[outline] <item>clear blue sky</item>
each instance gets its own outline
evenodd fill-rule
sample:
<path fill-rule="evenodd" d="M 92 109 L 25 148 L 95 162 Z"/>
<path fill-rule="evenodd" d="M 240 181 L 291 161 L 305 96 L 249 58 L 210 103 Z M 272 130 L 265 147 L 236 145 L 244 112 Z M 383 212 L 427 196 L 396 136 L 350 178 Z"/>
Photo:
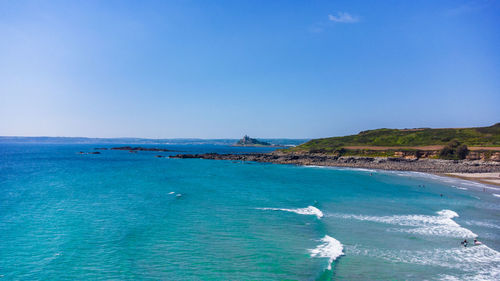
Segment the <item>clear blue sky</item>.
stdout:
<path fill-rule="evenodd" d="M 313 138 L 349 134 L 372 128 L 441 127 L 482 126 L 500 122 L 500 1 L 309 1 L 204 1 L 16 1 L 1 0 L 0 5 L 0 135 L 48 136 L 131 137 L 169 138 L 174 137 L 237 138 L 244 134 L 259 137 Z"/>

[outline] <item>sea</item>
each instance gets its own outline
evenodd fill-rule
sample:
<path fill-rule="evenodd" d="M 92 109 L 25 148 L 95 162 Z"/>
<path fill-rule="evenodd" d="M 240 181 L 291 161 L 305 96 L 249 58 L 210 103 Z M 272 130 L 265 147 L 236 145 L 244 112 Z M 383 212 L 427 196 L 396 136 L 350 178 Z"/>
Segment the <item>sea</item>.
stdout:
<path fill-rule="evenodd" d="M 242 153 L 271 151 L 276 148 L 255 148 L 233 147 L 225 143 L 196 142 L 165 144 L 144 144 L 140 146 L 167 148 L 170 152 L 99 150 L 94 148 L 109 148 L 130 144 L 96 143 L 48 143 L 5 141 L 0 143 L 0 280 L 500 280 L 500 191 L 497 187 L 423 173 L 289 165 L 249 162 L 194 159 L 170 159 L 166 156 L 182 153 Z M 461 244 L 465 239 L 469 242 L 466 248 Z M 474 237 L 483 244 L 474 245 Z M 87 154 L 97 151 L 101 154 Z"/>

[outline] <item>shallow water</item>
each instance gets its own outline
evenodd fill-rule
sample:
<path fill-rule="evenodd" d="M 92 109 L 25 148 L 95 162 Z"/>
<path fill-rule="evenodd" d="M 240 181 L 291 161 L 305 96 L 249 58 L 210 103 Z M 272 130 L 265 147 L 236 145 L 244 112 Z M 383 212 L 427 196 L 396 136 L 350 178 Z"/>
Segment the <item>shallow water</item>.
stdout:
<path fill-rule="evenodd" d="M 101 145 L 40 145 L 0 144 L 0 275 L 4 280 L 25 279 L 88 279 L 97 280 L 120 279 L 204 280 L 373 280 L 499 280 L 500 276 L 500 199 L 494 195 L 500 192 L 492 188 L 483 193 L 482 185 L 417 173 L 394 172 L 281 165 L 249 162 L 156 158 L 157 154 L 167 155 L 175 153 L 104 151 L 99 155 L 79 155 L 77 151 L 89 151 Z M 188 152 L 223 152 L 268 151 L 262 148 L 240 148 L 210 145 L 172 145 L 165 148 Z M 477 235 L 484 245 L 464 248 L 459 243 L 464 239 L 471 240 Z"/>

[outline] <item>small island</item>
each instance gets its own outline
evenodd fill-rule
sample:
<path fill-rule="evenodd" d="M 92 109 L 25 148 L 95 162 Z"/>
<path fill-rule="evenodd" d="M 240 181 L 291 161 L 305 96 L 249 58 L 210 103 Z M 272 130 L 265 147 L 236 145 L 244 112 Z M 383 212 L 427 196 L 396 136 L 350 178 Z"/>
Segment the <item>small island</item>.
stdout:
<path fill-rule="evenodd" d="M 234 146 L 273 146 L 275 146 L 267 142 L 257 140 L 257 139 L 252 138 L 247 135 L 244 136 L 244 137 L 237 142 Z"/>

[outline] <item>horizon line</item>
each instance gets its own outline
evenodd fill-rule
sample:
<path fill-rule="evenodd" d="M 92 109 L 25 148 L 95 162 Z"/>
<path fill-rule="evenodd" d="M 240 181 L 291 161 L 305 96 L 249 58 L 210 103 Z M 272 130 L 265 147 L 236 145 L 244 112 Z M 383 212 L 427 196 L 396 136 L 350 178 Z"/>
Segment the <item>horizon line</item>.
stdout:
<path fill-rule="evenodd" d="M 134 139 L 157 140 L 172 140 L 179 139 L 202 140 L 213 140 L 236 139 L 240 139 L 249 134 L 245 134 L 239 138 L 212 138 L 190 137 L 170 137 L 162 138 L 140 137 L 95 137 L 73 136 L 30 136 L 8 135 L 0 135 L 0 138 L 75 138 L 98 139 Z M 340 136 L 346 136 L 360 134 L 358 133 L 374 130 L 386 129 L 401 130 L 433 129 L 460 129 L 481 128 L 490 127 L 500 125 L 500 122 L 495 122 L 491 125 L 487 126 L 463 127 L 443 127 L 435 128 L 431 127 L 397 128 L 391 128 L 383 127 L 371 129 L 361 130 L 356 133 L 352 134 L 342 135 Z M 302 137 L 298 138 L 284 137 L 253 137 L 251 138 L 270 139 L 286 139 L 295 140 L 318 139 L 334 137 L 341 137 L 339 136 L 325 136 L 323 137 Z"/>

